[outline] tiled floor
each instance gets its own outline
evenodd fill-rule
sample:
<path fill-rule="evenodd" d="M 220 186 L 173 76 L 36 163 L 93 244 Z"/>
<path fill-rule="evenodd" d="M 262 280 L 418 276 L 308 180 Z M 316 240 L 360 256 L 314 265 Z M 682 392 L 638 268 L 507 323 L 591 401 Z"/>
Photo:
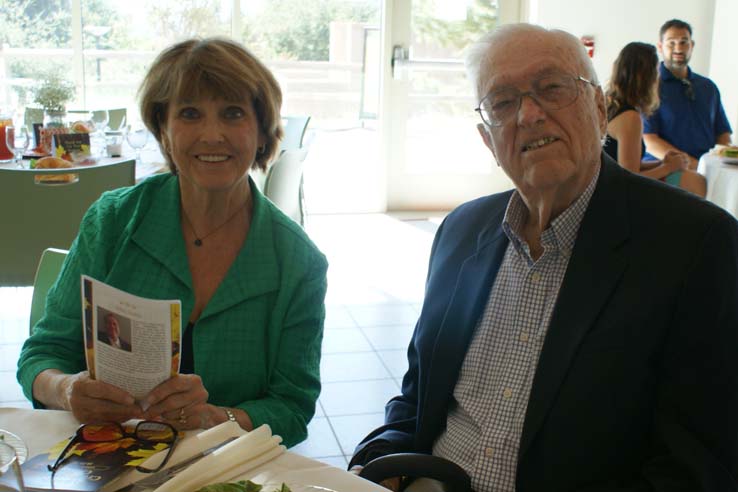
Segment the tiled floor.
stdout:
<path fill-rule="evenodd" d="M 344 468 L 356 444 L 371 430 L 383 422 L 383 406 L 389 398 L 399 393 L 400 382 L 406 368 L 405 352 L 421 304 L 429 250 L 439 219 L 421 220 L 402 220 L 381 214 L 314 216 L 308 217 L 307 230 L 329 260 L 329 283 L 321 374 L 323 386 L 316 415 L 309 425 L 309 439 L 291 450 L 302 454 Z M 21 345 L 27 335 L 31 288 L 0 288 L 0 406 L 29 407 L 15 379 L 15 365 Z"/>

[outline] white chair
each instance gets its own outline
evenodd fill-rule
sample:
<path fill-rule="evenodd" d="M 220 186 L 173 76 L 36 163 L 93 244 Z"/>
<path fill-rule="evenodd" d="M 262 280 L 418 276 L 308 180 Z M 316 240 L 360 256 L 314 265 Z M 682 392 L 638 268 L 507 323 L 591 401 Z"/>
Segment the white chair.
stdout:
<path fill-rule="evenodd" d="M 307 150 L 302 148 L 297 150 L 285 150 L 269 168 L 264 185 L 264 194 L 287 215 L 304 227 L 305 214 L 302 191 L 303 165 Z"/>
<path fill-rule="evenodd" d="M 33 284 L 37 264 L 44 250 L 49 247 L 68 249 L 78 233 L 80 222 L 87 209 L 104 191 L 135 184 L 135 160 L 125 160 L 87 167 L 36 170 L 0 167 L 0 222 L 3 226 L 3 233 L 0 242 L 0 286 L 21 286 Z M 72 175 L 72 181 L 42 181 L 43 176 L 62 174 Z"/>

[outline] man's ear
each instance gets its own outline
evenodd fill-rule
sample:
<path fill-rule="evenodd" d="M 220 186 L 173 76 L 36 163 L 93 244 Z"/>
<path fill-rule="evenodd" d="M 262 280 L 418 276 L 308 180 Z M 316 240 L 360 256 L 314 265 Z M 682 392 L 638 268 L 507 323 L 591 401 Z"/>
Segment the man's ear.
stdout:
<path fill-rule="evenodd" d="M 597 106 L 599 127 L 603 138 L 606 134 L 607 130 L 607 108 L 604 94 L 600 85 L 595 88 L 595 101 Z"/>
<path fill-rule="evenodd" d="M 658 41 L 657 44 L 657 49 L 659 54 L 663 56 L 663 45 L 662 41 Z"/>

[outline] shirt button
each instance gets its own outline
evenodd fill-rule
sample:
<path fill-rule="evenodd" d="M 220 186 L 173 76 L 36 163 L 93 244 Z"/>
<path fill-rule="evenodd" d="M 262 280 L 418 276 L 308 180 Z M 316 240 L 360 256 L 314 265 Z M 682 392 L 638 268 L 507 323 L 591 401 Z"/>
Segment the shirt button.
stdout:
<path fill-rule="evenodd" d="M 521 332 L 520 335 L 519 340 L 524 343 L 529 341 L 529 334 L 526 332 Z"/>
<path fill-rule="evenodd" d="M 531 278 L 532 282 L 537 283 L 541 280 L 541 274 L 538 272 L 533 272 L 531 276 Z"/>
<path fill-rule="evenodd" d="M 493 448 L 490 447 L 486 447 L 484 450 L 484 455 L 488 458 L 489 458 L 493 457 L 494 453 L 494 452 Z"/>
<path fill-rule="evenodd" d="M 506 399 L 510 399 L 512 396 L 512 391 L 510 388 L 506 388 L 503 392 L 503 397 Z"/>

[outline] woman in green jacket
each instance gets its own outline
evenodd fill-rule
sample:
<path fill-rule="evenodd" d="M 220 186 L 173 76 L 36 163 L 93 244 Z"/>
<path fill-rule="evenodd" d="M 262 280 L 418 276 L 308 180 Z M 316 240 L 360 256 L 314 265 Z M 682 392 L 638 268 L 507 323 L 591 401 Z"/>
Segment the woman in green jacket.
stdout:
<path fill-rule="evenodd" d="M 247 431 L 266 422 L 291 446 L 303 440 L 320 391 L 319 365 L 323 326 L 327 261 L 298 225 L 289 219 L 261 194 L 248 175 L 253 165 L 263 170 L 277 151 L 282 132 L 280 115 L 281 91 L 271 72 L 242 46 L 230 40 L 211 38 L 178 43 L 162 52 L 151 67 L 140 89 L 141 113 L 148 128 L 156 138 L 172 172 L 145 180 L 136 186 L 106 193 L 88 210 L 57 282 L 48 295 L 46 312 L 23 347 L 17 376 L 27 396 L 38 406 L 71 410 L 80 422 L 136 418 L 163 419 L 182 429 L 207 428 L 233 418 Z M 159 385 L 140 403 L 122 389 L 90 378 L 85 369 L 80 300 L 80 274 L 90 276 L 138 296 L 162 299 L 181 299 L 183 320 L 189 320 L 182 339 L 180 374 Z"/>

